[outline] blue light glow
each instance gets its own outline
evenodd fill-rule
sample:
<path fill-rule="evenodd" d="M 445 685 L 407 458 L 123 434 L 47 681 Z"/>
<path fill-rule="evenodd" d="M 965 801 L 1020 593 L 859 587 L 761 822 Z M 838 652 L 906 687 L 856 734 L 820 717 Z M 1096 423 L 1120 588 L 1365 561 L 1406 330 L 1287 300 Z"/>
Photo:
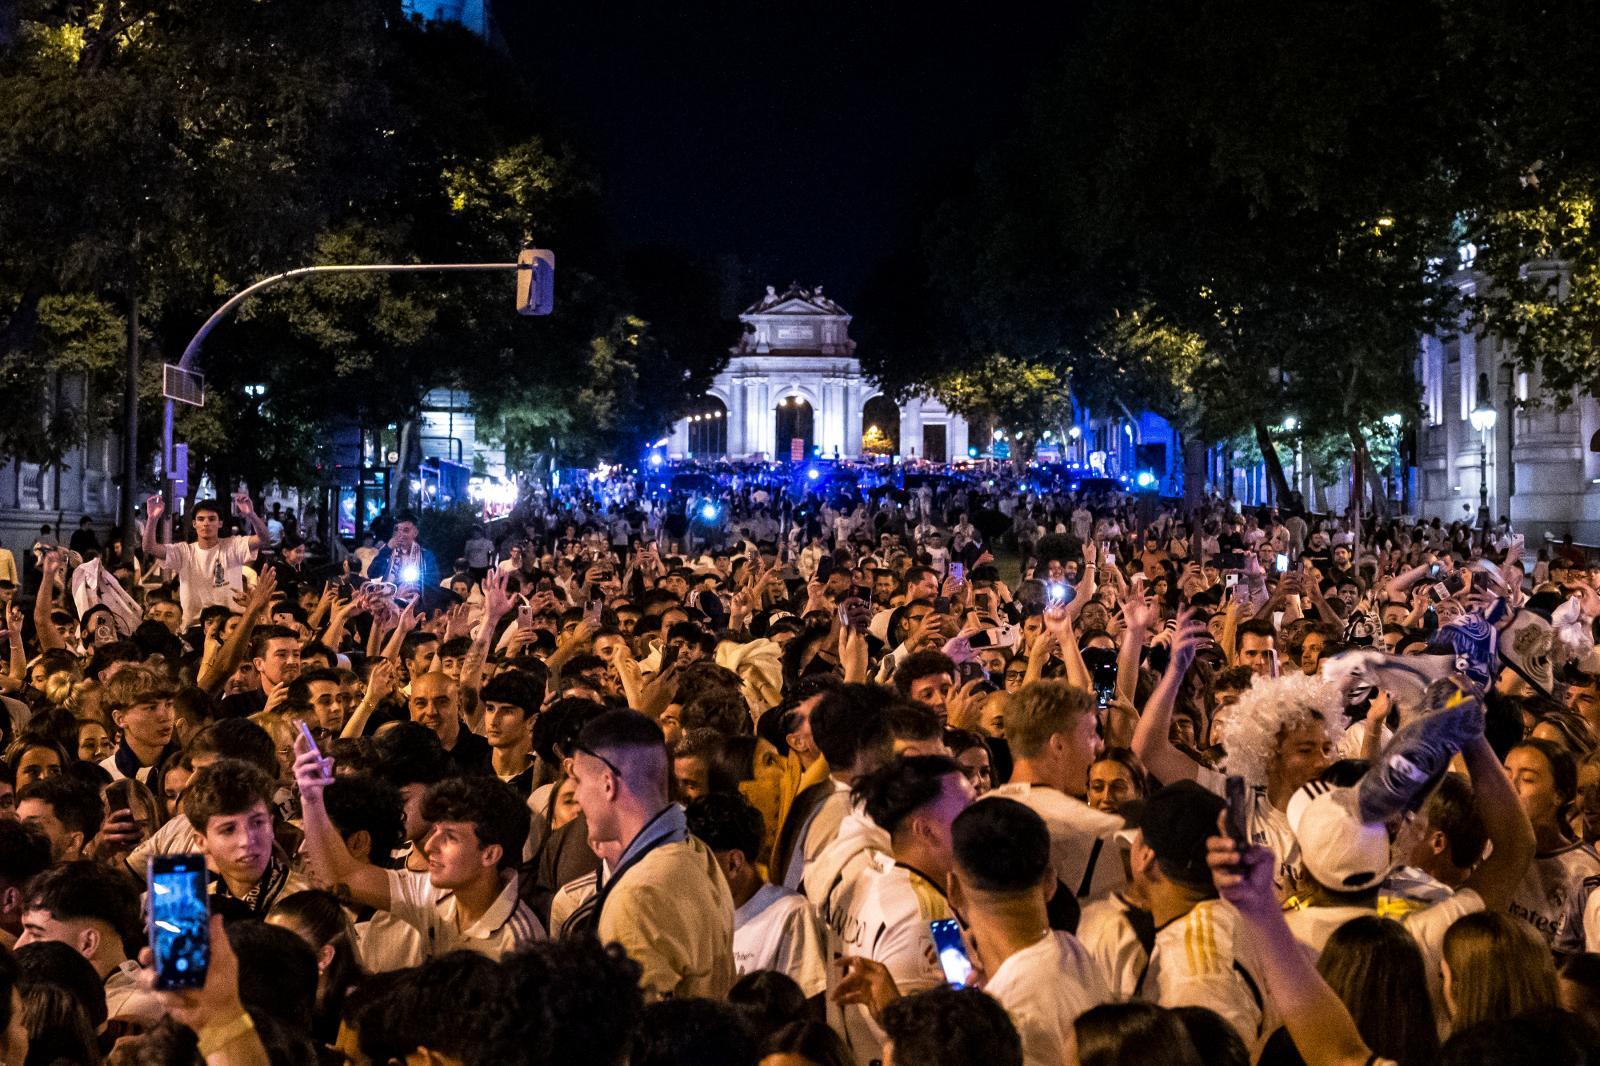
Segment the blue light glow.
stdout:
<path fill-rule="evenodd" d="M 714 521 L 718 515 L 718 507 L 713 503 L 708 501 L 701 507 L 701 515 L 707 521 Z"/>
<path fill-rule="evenodd" d="M 1139 487 L 1144 488 L 1149 488 L 1155 484 L 1156 479 L 1153 473 L 1149 471 L 1141 471 L 1137 476 L 1136 480 Z"/>
<path fill-rule="evenodd" d="M 652 453 L 649 458 L 649 462 L 652 467 L 661 467 L 663 460 L 659 453 Z"/>
<path fill-rule="evenodd" d="M 810 480 L 817 480 L 820 476 L 820 472 L 814 467 L 808 468 L 806 476 Z"/>

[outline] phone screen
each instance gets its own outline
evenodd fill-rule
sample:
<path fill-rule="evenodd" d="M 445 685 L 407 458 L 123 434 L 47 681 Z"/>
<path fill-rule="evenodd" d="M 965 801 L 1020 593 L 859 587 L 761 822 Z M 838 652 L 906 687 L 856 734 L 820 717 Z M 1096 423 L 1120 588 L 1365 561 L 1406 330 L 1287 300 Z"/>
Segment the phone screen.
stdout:
<path fill-rule="evenodd" d="M 1275 560 L 1275 568 L 1278 573 L 1284 573 L 1288 571 L 1290 560 L 1289 555 L 1285 553 L 1277 553 Z"/>
<path fill-rule="evenodd" d="M 1054 608 L 1066 607 L 1075 598 L 1076 590 L 1072 585 L 1061 581 L 1052 581 L 1046 585 L 1046 600 L 1047 606 Z"/>
<path fill-rule="evenodd" d="M 958 584 L 963 582 L 965 578 L 965 567 L 963 563 L 957 562 L 950 562 L 948 574 L 950 582 Z"/>
<path fill-rule="evenodd" d="M 205 859 L 196 853 L 150 857 L 147 868 L 149 923 L 149 943 L 154 957 L 155 987 L 159 989 L 199 988 L 204 985 L 209 965 L 210 931 Z"/>
<path fill-rule="evenodd" d="M 955 919 L 930 920 L 929 925 L 941 967 L 948 982 L 954 988 L 966 987 L 974 969 L 966 950 L 959 924 Z"/>
<path fill-rule="evenodd" d="M 1249 791 L 1243 776 L 1232 775 L 1226 778 L 1226 820 L 1227 832 L 1236 844 L 1242 847 L 1249 843 L 1250 820 L 1250 800 Z"/>

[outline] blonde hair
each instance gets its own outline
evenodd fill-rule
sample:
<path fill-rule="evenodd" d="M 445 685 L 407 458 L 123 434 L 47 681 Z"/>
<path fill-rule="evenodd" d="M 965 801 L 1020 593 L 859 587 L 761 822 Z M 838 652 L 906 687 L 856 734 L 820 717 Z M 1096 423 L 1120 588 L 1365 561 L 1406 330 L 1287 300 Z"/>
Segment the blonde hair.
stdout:
<path fill-rule="evenodd" d="M 1013 753 L 1019 758 L 1031 758 L 1043 752 L 1051 736 L 1068 731 L 1080 715 L 1095 713 L 1095 698 L 1086 690 L 1077 688 L 1064 681 L 1038 681 L 1024 686 L 1012 696 L 1007 712 L 1006 736 Z"/>
<path fill-rule="evenodd" d="M 1251 787 L 1266 787 L 1269 769 L 1282 735 L 1319 720 L 1328 741 L 1336 746 L 1346 729 L 1342 693 L 1334 684 L 1319 677 L 1293 671 L 1276 678 L 1257 677 L 1230 710 L 1223 728 L 1222 742 L 1226 752 L 1226 772 L 1242 776 Z"/>

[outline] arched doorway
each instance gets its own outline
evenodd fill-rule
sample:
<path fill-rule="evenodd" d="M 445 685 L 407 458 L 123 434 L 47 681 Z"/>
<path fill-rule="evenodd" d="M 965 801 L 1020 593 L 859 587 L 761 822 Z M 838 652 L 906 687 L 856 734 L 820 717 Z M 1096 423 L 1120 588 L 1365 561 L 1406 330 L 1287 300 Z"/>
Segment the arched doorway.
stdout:
<path fill-rule="evenodd" d="M 900 413 L 898 405 L 886 396 L 878 395 L 867 400 L 863 407 L 861 452 L 865 456 L 892 456 L 900 452 Z"/>
<path fill-rule="evenodd" d="M 800 455 L 803 459 L 811 455 L 814 442 L 814 418 L 812 406 L 803 396 L 789 395 L 780 400 L 776 406 L 776 429 L 774 441 L 775 452 L 774 459 L 780 461 L 793 459 L 793 442 L 797 439 L 801 441 Z"/>
<path fill-rule="evenodd" d="M 716 396 L 708 395 L 703 397 L 697 409 L 687 416 L 688 428 L 688 456 L 698 458 L 713 458 L 725 456 L 727 449 L 727 410 L 725 404 Z"/>

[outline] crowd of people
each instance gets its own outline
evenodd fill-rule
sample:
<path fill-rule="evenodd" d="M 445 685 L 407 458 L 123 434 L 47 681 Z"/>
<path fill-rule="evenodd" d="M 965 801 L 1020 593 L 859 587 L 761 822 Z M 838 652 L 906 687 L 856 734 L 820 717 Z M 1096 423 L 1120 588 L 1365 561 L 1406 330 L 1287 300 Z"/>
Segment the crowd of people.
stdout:
<path fill-rule="evenodd" d="M 437 559 L 411 514 L 395 514 L 382 542 L 322 565 L 239 494 L 170 522 L 152 497 L 135 561 L 39 544 L 36 590 L 2 589 L 8 665 L 0 685 L 0 1063 L 375 1063 L 727 1066 L 1502 1063 L 1578 1066 L 1600 1047 L 1600 714 L 1600 566 L 1569 545 L 1531 555 L 1511 530 L 1258 512 L 1215 501 L 1187 515 L 1153 497 L 1076 494 L 1068 481 L 985 471 L 874 486 L 734 483 L 659 500 L 637 485 L 565 489 Z M 159 988 L 148 925 L 151 860 L 202 855 L 209 879 L 210 961 L 197 988 Z"/>

